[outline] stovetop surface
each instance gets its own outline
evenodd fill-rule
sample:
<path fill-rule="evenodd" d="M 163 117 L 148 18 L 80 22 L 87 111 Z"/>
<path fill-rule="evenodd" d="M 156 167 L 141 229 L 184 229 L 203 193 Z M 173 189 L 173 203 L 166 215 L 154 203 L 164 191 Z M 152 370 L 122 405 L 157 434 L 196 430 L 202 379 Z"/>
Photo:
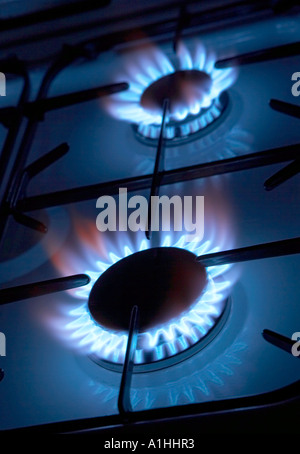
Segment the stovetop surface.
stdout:
<path fill-rule="evenodd" d="M 235 266 L 236 274 L 230 295 L 231 310 L 223 328 L 213 341 L 193 356 L 171 367 L 153 372 L 134 375 L 131 394 L 133 409 L 138 410 L 254 395 L 280 388 L 299 379 L 300 365 L 293 356 L 267 343 L 260 334 L 265 328 L 277 331 L 289 337 L 299 330 L 299 256 L 288 256 L 254 261 Z M 116 414 L 121 375 L 95 364 L 64 330 L 70 309 L 82 304 L 72 293 L 63 292 L 10 304 L 1 308 L 0 329 L 6 335 L 7 355 L 0 360 L 6 375 L 0 385 L 1 429 L 20 427 L 64 420 Z M 91 101 L 46 114 L 44 122 L 40 124 L 29 158 L 29 163 L 64 141 L 69 143 L 71 152 L 35 178 L 30 187 L 29 196 L 128 177 L 152 174 L 156 149 L 138 142 L 130 124 L 111 117 L 99 101 Z M 299 57 L 288 58 L 238 67 L 237 81 L 229 90 L 231 109 L 228 115 L 211 134 L 179 147 L 166 149 L 166 168 L 170 169 L 218 160 L 297 143 L 300 138 L 298 120 L 271 110 L 268 100 L 275 98 L 297 104 L 299 100 L 291 95 L 291 75 L 299 69 Z M 299 176 L 294 177 L 273 191 L 265 192 L 263 182 L 281 168 L 283 163 L 211 178 L 161 187 L 161 194 L 170 191 L 180 194 L 204 194 L 209 180 L 222 189 L 222 208 L 230 214 L 226 233 L 228 240 L 222 249 L 228 249 L 296 237 L 299 231 L 299 211 L 300 195 Z M 91 224 L 94 228 L 97 214 L 96 199 L 68 206 L 56 207 L 34 213 L 39 219 L 46 219 L 49 229 L 46 235 L 31 232 L 11 221 L 6 234 L 4 251 L 0 265 L 1 288 L 90 271 L 93 257 L 83 245 Z M 300 40 L 300 16 L 296 15 L 262 21 L 197 37 L 212 47 L 219 59 L 235 54 Z M 114 74 L 122 72 L 123 58 L 131 59 L 119 49 L 101 54 L 96 61 L 67 68 L 57 79 L 50 92 L 51 96 L 115 82 Z M 132 237 L 124 235 L 121 240 L 98 232 L 99 240 L 104 248 L 113 250 L 132 242 Z M 18 82 L 10 81 L 3 104 L 10 105 L 16 98 Z M 35 87 L 41 77 L 42 71 L 35 69 L 31 75 Z M 159 45 L 167 55 L 172 53 L 171 42 Z M 220 201 L 212 200 L 211 210 L 218 209 Z M 136 246 L 144 235 L 138 234 L 133 242 Z M 138 193 L 147 196 L 147 190 Z M 0 132 L 5 138 L 4 127 Z"/>

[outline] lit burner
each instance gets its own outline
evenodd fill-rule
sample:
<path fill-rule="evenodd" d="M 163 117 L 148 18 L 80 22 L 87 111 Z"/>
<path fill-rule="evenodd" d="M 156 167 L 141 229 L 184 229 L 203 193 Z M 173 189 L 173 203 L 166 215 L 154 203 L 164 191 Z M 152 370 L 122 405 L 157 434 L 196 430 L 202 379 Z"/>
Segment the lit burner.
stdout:
<path fill-rule="evenodd" d="M 203 130 L 219 118 L 227 106 L 229 97 L 220 97 L 223 92 L 233 84 L 236 76 L 236 70 L 232 68 L 222 69 L 215 69 L 215 59 L 213 55 L 207 53 L 203 45 L 198 40 L 191 43 L 191 51 L 181 42 L 178 47 L 177 54 L 169 57 L 160 50 L 150 46 L 132 53 L 126 56 L 122 73 L 117 76 L 116 81 L 122 80 L 129 81 L 129 90 L 112 96 L 105 100 L 106 108 L 111 115 L 134 124 L 137 134 L 148 139 L 157 140 L 162 119 L 162 105 L 165 98 L 169 98 L 169 109 L 165 131 L 165 137 L 170 142 L 179 140 Z"/>
<path fill-rule="evenodd" d="M 74 218 L 75 232 L 74 243 L 70 243 L 69 248 L 53 257 L 53 262 L 63 275 L 79 272 L 88 274 L 91 279 L 89 284 L 79 289 L 70 290 L 71 301 L 67 298 L 57 302 L 57 309 L 51 304 L 51 315 L 48 304 L 46 313 L 42 316 L 52 332 L 73 349 L 89 357 L 96 363 L 113 370 L 121 371 L 127 346 L 130 311 L 133 305 L 139 306 L 140 324 L 134 361 L 136 373 L 164 368 L 186 359 L 202 349 L 219 334 L 230 312 L 231 305 L 229 295 L 237 276 L 237 267 L 230 264 L 203 268 L 194 260 L 196 256 L 220 251 L 233 247 L 232 213 L 226 199 L 224 187 L 218 179 L 207 180 L 203 193 L 206 201 L 204 238 L 194 238 L 191 242 L 187 232 L 161 232 L 153 248 L 145 238 L 144 232 L 114 232 L 110 235 L 99 234 L 94 220 L 84 220 L 79 216 Z M 194 185 L 174 185 L 169 195 L 174 192 L 195 193 Z"/>
<path fill-rule="evenodd" d="M 210 240 L 200 244 L 196 241 L 186 243 L 184 234 L 171 248 L 171 236 L 166 236 L 160 250 L 165 248 L 171 251 L 164 254 L 164 260 L 173 263 L 173 270 L 169 274 L 167 270 L 162 271 L 162 261 L 160 265 L 160 272 L 163 272 L 169 284 L 179 279 L 174 270 L 179 258 L 187 264 L 190 272 L 180 278 L 185 280 L 187 284 L 193 283 L 191 289 L 185 289 L 180 285 L 175 285 L 173 291 L 169 290 L 162 308 L 140 289 L 138 294 L 133 297 L 133 303 L 139 302 L 141 315 L 145 309 L 145 314 L 138 337 L 137 347 L 135 357 L 135 365 L 143 371 L 164 367 L 170 364 L 169 359 L 173 363 L 189 356 L 205 345 L 204 338 L 211 332 L 214 336 L 222 325 L 221 321 L 228 308 L 228 301 L 224 292 L 232 286 L 231 280 L 224 280 L 223 275 L 232 265 L 225 265 L 206 268 L 206 280 L 205 272 L 202 267 L 198 267 L 191 259 L 206 252 L 216 252 L 219 248 L 210 249 Z M 106 287 L 110 282 L 110 272 L 103 281 L 105 287 L 101 289 L 101 276 L 111 269 L 111 275 L 114 276 L 114 265 L 98 261 L 98 272 L 89 270 L 85 271 L 91 276 L 91 283 L 82 289 L 76 291 L 77 295 L 88 300 L 90 289 L 91 293 L 89 302 L 70 311 L 70 315 L 75 319 L 65 327 L 73 332 L 70 336 L 78 338 L 80 346 L 88 345 L 91 358 L 102 365 L 114 369 L 123 363 L 126 350 L 129 313 L 127 302 L 130 306 L 128 295 L 124 296 L 125 308 L 120 314 L 111 315 L 111 309 L 107 305 L 112 304 L 112 310 L 116 310 L 116 302 L 106 294 Z M 138 262 L 144 261 L 151 253 L 147 242 L 143 239 L 138 250 L 145 252 L 138 257 Z M 117 269 L 121 270 L 126 263 L 125 259 L 109 252 L 110 258 L 114 264 L 119 265 Z M 132 265 L 137 256 L 127 245 L 124 249 L 124 257 L 131 258 Z M 101 302 L 97 300 L 97 294 L 99 290 L 104 300 L 102 313 Z M 120 297 L 120 291 L 109 286 L 114 296 Z M 114 278 L 113 285 L 119 288 L 119 284 Z M 181 295 L 175 295 L 175 291 L 180 288 Z M 199 277 L 199 284 L 194 280 L 197 273 Z M 174 248 L 182 248 L 178 252 L 174 254 Z M 151 308 L 145 308 L 147 304 L 151 303 Z M 134 286 L 130 286 L 130 291 L 134 290 Z M 137 279 L 134 275 L 131 279 Z"/>
<path fill-rule="evenodd" d="M 165 145 L 168 146 L 175 146 L 195 140 L 209 133 L 218 125 L 222 115 L 229 104 L 229 98 L 226 92 L 224 92 L 217 98 L 213 100 L 210 106 L 201 110 L 201 114 L 195 115 L 190 115 L 181 121 L 175 120 L 166 122 L 164 131 Z M 133 125 L 134 131 L 138 140 L 147 145 L 153 146 L 158 139 L 160 134 L 160 125 L 154 124 L 150 125 L 142 123 L 138 125 Z"/>

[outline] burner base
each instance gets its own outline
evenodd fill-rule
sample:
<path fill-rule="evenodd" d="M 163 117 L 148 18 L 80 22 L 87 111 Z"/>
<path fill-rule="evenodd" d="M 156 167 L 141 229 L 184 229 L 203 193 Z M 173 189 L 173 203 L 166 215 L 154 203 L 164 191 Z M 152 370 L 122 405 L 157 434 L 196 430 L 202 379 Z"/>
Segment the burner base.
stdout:
<path fill-rule="evenodd" d="M 181 121 L 169 121 L 165 124 L 164 133 L 164 145 L 167 147 L 174 147 L 197 140 L 206 135 L 212 132 L 223 122 L 230 110 L 230 100 L 227 92 L 223 92 L 218 98 L 216 98 L 208 108 L 202 109 L 200 113 L 196 115 L 190 115 Z M 140 124 L 138 125 L 134 124 L 132 126 L 136 139 L 145 145 L 153 147 L 157 146 L 160 133 L 160 125 L 154 124 Z"/>
<path fill-rule="evenodd" d="M 147 363 L 137 364 L 134 365 L 133 374 L 138 374 L 152 372 L 170 367 L 183 361 L 193 356 L 202 350 L 215 339 L 217 335 L 221 332 L 227 321 L 231 311 L 231 299 L 229 296 L 224 303 L 224 309 L 216 323 L 208 333 L 196 343 L 187 349 L 174 355 L 160 360 Z M 123 370 L 123 364 L 114 363 L 100 358 L 95 354 L 90 354 L 89 357 L 94 363 L 108 370 L 113 371 L 121 374 Z"/>

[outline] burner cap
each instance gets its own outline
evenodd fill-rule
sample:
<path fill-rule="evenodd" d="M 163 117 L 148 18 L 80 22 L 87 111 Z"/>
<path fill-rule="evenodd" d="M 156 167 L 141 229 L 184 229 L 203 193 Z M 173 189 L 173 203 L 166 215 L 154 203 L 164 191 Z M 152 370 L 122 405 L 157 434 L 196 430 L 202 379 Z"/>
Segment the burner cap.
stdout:
<path fill-rule="evenodd" d="M 189 110 L 193 108 L 195 100 L 201 103 L 205 95 L 206 95 L 210 92 L 212 85 L 212 79 L 207 73 L 197 70 L 180 70 L 159 79 L 146 88 L 141 98 L 141 104 L 144 109 L 156 114 L 162 113 L 164 99 L 168 98 L 169 102 L 169 116 L 171 120 L 174 115 L 176 116 L 177 111 L 186 108 Z"/>
<path fill-rule="evenodd" d="M 131 310 L 134 305 L 139 306 L 139 325 L 140 331 L 168 322 L 190 308 L 203 291 L 206 285 L 206 269 L 195 260 L 196 255 L 183 249 L 168 247 L 158 247 L 135 253 L 121 260 L 113 265 L 101 275 L 95 283 L 91 291 L 88 303 L 89 311 L 96 322 L 108 328 L 119 331 L 128 330 Z"/>

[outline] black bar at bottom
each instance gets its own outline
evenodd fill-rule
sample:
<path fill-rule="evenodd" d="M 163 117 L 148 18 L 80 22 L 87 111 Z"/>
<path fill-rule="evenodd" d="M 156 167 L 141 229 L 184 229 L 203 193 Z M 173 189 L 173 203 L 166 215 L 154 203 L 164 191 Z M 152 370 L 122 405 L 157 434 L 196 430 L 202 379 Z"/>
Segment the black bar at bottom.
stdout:
<path fill-rule="evenodd" d="M 209 254 L 197 257 L 197 260 L 206 267 L 246 261 L 289 255 L 300 253 L 300 237 L 296 238 L 261 244 L 248 247 L 240 248 L 227 251 Z"/>
<path fill-rule="evenodd" d="M 0 305 L 2 305 L 14 302 L 21 300 L 44 295 L 79 287 L 86 285 L 91 281 L 88 275 L 81 274 L 65 277 L 42 281 L 13 287 L 0 290 Z"/>

